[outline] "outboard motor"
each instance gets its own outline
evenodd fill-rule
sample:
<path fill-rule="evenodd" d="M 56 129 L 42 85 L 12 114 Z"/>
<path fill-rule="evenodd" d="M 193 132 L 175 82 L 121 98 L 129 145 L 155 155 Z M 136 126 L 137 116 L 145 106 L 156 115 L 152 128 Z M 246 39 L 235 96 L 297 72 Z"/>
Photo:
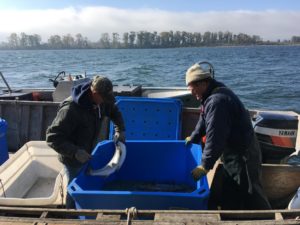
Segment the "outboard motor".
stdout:
<path fill-rule="evenodd" d="M 289 155 L 295 151 L 296 139 L 297 137 L 298 119 L 296 116 L 281 114 L 265 112 L 259 112 L 255 118 L 253 122 L 254 130 L 258 139 L 262 151 L 263 163 L 278 163 L 285 157 Z"/>

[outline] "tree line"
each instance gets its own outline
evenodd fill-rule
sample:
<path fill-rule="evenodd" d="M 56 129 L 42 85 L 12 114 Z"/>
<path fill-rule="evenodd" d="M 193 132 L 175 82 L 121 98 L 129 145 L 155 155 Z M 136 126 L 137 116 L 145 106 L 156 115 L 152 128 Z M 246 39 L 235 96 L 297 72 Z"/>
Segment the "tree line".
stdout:
<path fill-rule="evenodd" d="M 161 33 L 156 32 L 138 31 L 140 32 L 130 31 L 131 32 L 126 32 L 121 35 L 115 32 L 111 34 L 107 33 L 102 33 L 98 41 L 94 42 L 91 41 L 86 37 L 79 33 L 74 37 L 70 34 L 62 35 L 51 35 L 46 42 L 42 42 L 41 36 L 37 34 L 27 34 L 23 32 L 19 35 L 16 33 L 11 33 L 8 38 L 7 42 L 1 42 L 0 47 L 2 49 L 90 49 L 108 49 L 115 48 L 113 49 L 126 48 L 164 48 L 187 47 L 218 46 L 249 45 L 276 44 L 300 44 L 300 36 L 294 36 L 289 40 L 279 41 L 264 41 L 259 35 L 250 35 L 242 33 L 234 34 L 228 31 L 224 32 L 221 31 L 217 32 L 213 32 L 207 31 L 203 33 L 197 32 L 176 31 L 160 32 Z"/>

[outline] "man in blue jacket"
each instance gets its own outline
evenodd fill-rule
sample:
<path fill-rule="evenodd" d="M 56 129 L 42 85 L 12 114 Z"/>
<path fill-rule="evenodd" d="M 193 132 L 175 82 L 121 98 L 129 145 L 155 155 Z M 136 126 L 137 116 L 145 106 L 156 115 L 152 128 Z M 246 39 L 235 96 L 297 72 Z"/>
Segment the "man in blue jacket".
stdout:
<path fill-rule="evenodd" d="M 232 91 L 223 84 L 217 81 L 213 77 L 213 69 L 210 63 L 204 63 L 198 63 L 189 68 L 186 73 L 186 83 L 192 94 L 201 102 L 200 111 L 200 117 L 195 129 L 190 136 L 185 139 L 187 143 L 193 142 L 199 144 L 201 137 L 206 136 L 206 141 L 203 149 L 201 165 L 197 166 L 192 172 L 193 179 L 197 180 L 208 173 L 214 166 L 218 158 L 222 156 L 223 165 L 224 169 L 222 191 L 221 208 L 225 210 L 240 209 L 271 209 L 270 205 L 263 191 L 261 183 L 261 152 L 252 125 L 249 114 L 240 100 Z M 208 64 L 210 69 L 204 69 L 205 64 Z"/>
<path fill-rule="evenodd" d="M 92 81 L 80 84 L 76 86 L 72 89 L 72 95 L 61 103 L 56 117 L 53 121 L 51 125 L 47 130 L 46 137 L 47 144 L 59 153 L 59 159 L 64 164 L 69 181 L 69 183 L 75 178 L 82 167 L 91 157 L 92 150 L 99 141 L 101 123 L 103 118 L 106 117 L 110 118 L 115 124 L 115 141 L 120 141 L 125 142 L 125 128 L 122 116 L 118 108 L 115 104 L 115 99 L 113 93 L 113 87 L 112 83 L 108 78 L 101 76 L 95 76 Z M 66 205 L 67 208 L 74 208 L 75 206 L 71 197 L 67 194 Z"/>

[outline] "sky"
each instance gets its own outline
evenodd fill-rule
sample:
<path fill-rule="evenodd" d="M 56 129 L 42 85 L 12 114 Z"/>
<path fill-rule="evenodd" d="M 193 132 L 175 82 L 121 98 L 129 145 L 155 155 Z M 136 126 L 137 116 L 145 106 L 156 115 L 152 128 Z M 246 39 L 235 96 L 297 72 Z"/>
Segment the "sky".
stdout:
<path fill-rule="evenodd" d="M 159 32 L 172 30 L 177 31 L 198 32 L 203 33 L 206 31 L 216 32 L 221 31 L 229 31 L 235 34 L 244 33 L 251 35 L 258 35 L 265 40 L 270 40 L 275 41 L 279 39 L 283 40 L 288 39 L 295 35 L 300 37 L 300 0 L 179 0 L 149 0 L 147 1 L 137 0 L 27 0 L 0 0 L 0 41 L 7 41 L 7 37 L 14 32 L 18 34 L 24 32 L 27 34 L 39 34 L 42 38 L 42 42 L 47 42 L 49 36 L 56 34 L 61 35 L 71 34 L 75 37 L 78 32 L 92 41 L 98 41 L 103 33 L 111 33 L 116 32 L 120 34 L 132 31 L 147 31 L 151 32 L 155 31 Z"/>

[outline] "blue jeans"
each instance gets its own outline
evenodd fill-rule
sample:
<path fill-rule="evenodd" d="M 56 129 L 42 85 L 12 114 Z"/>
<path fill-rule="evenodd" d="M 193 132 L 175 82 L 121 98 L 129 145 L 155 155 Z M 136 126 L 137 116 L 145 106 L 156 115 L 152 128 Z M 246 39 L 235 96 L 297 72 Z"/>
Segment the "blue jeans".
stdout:
<path fill-rule="evenodd" d="M 77 168 L 71 167 L 64 165 L 65 171 L 66 171 L 66 175 L 68 179 L 68 184 L 66 185 L 69 185 L 72 181 L 79 173 L 82 167 Z M 69 209 L 75 209 L 75 203 L 71 196 L 70 196 L 68 192 L 66 198 L 66 208 Z"/>

